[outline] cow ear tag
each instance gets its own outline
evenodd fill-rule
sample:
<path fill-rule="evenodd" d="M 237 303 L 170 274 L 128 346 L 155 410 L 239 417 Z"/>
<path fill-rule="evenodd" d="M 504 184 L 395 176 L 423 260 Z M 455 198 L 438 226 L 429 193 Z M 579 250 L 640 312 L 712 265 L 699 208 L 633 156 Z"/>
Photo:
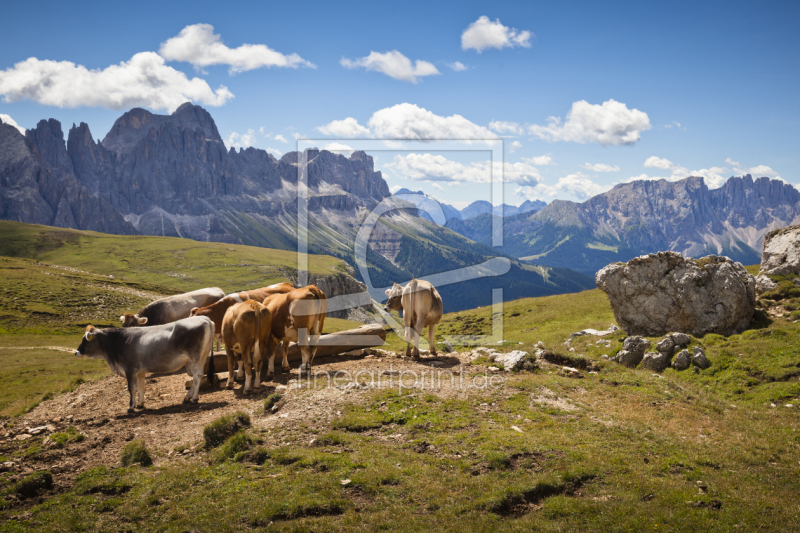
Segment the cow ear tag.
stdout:
<path fill-rule="evenodd" d="M 95 335 L 94 333 L 87 332 L 85 335 L 86 340 L 90 342 L 94 339 Z"/>

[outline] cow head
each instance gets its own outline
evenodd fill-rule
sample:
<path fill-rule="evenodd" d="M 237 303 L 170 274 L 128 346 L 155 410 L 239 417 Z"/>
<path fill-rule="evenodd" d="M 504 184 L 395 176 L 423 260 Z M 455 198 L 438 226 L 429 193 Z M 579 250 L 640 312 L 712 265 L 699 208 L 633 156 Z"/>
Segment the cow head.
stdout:
<path fill-rule="evenodd" d="M 75 352 L 75 356 L 79 357 L 86 356 L 92 358 L 97 358 L 102 356 L 98 354 L 99 349 L 96 339 L 98 331 L 93 325 L 88 325 L 80 345 Z"/>
<path fill-rule="evenodd" d="M 119 317 L 122 323 L 122 327 L 131 327 L 144 326 L 148 321 L 148 317 L 141 317 L 137 314 L 126 313 Z"/>
<path fill-rule="evenodd" d="M 392 288 L 385 291 L 386 295 L 389 297 L 384 309 L 387 312 L 395 311 L 399 311 L 403 309 L 402 304 L 402 294 L 403 288 L 400 284 L 395 283 Z"/>

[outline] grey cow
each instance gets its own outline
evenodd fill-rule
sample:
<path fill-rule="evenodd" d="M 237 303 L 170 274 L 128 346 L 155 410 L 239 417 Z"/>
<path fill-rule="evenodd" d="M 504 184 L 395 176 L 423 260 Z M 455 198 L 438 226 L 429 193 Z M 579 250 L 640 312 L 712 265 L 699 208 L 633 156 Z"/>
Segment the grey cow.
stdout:
<path fill-rule="evenodd" d="M 165 324 L 189 317 L 193 308 L 201 308 L 213 304 L 226 296 L 223 290 L 217 287 L 213 287 L 196 290 L 191 292 L 165 297 L 150 303 L 141 309 L 135 314 L 127 313 L 121 316 L 122 327 L 153 326 Z"/>
<path fill-rule="evenodd" d="M 193 384 L 183 401 L 198 403 L 199 388 L 205 362 L 210 353 L 214 335 L 214 324 L 208 317 L 190 317 L 169 324 L 144 328 L 118 328 L 98 329 L 91 325 L 87 326 L 86 332 L 82 341 L 75 353 L 78 357 L 84 356 L 95 359 L 105 359 L 113 373 L 126 378 L 130 396 L 129 413 L 133 412 L 135 407 L 144 407 L 144 382 L 146 373 L 166 373 L 176 371 L 186 365 L 193 378 Z M 135 400 L 138 391 L 138 404 Z"/>

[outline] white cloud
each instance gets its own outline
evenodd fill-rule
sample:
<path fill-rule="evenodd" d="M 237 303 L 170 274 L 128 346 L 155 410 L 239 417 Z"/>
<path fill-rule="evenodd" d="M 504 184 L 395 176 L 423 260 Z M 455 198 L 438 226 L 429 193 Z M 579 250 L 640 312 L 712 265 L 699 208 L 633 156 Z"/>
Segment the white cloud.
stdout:
<path fill-rule="evenodd" d="M 630 109 L 623 103 L 611 99 L 601 104 L 590 104 L 584 100 L 574 102 L 570 111 L 563 122 L 560 117 L 548 117 L 548 126 L 536 125 L 529 126 L 530 133 L 537 137 L 549 141 L 563 141 L 583 143 L 598 143 L 604 146 L 611 145 L 629 145 L 639 141 L 641 132 L 650 129 L 651 125 L 647 114 L 637 109 Z"/>
<path fill-rule="evenodd" d="M 694 170 L 690 170 L 685 167 L 674 164 L 668 160 L 655 157 L 651 157 L 646 160 L 651 162 L 649 166 L 646 161 L 645 166 L 667 170 L 671 170 L 671 176 L 650 176 L 646 174 L 642 174 L 638 176 L 632 176 L 625 181 L 630 182 L 640 180 L 659 180 L 664 179 L 668 181 L 678 181 L 691 176 L 696 177 L 703 177 L 706 184 L 710 189 L 715 189 L 720 187 L 729 179 L 722 175 L 728 169 L 724 167 L 713 167 Z"/>
<path fill-rule="evenodd" d="M 543 166 L 554 165 L 555 163 L 550 153 L 546 155 L 537 156 L 530 158 L 523 158 L 523 160 L 531 164 L 538 166 Z"/>
<path fill-rule="evenodd" d="M 236 73 L 264 67 L 284 67 L 295 68 L 302 66 L 316 69 L 315 65 L 305 60 L 296 53 L 285 55 L 261 44 L 244 44 L 236 48 L 230 48 L 221 42 L 221 35 L 213 33 L 214 27 L 209 24 L 194 24 L 186 27 L 175 37 L 169 39 L 161 45 L 159 54 L 169 61 L 183 61 L 191 63 L 195 68 L 200 68 L 213 65 L 229 65 L 229 73 Z"/>
<path fill-rule="evenodd" d="M 279 134 L 272 136 L 272 139 L 285 143 L 288 143 L 288 141 L 283 135 Z"/>
<path fill-rule="evenodd" d="M 341 143 L 335 142 L 331 142 L 324 146 L 323 149 L 334 152 L 343 151 L 347 151 L 351 152 L 355 149 L 347 145 Z"/>
<path fill-rule="evenodd" d="M 481 16 L 467 27 L 462 34 L 461 39 L 461 46 L 463 50 L 473 49 L 480 53 L 484 50 L 490 48 L 494 48 L 501 49 L 507 47 L 513 47 L 520 46 L 528 48 L 531 46 L 530 41 L 532 34 L 528 31 L 520 31 L 503 25 L 498 19 L 493 22 L 486 16 Z"/>
<path fill-rule="evenodd" d="M 394 194 L 403 187 L 400 185 L 395 185 L 391 187 L 390 188 L 390 193 L 393 194 Z"/>
<path fill-rule="evenodd" d="M 509 153 L 513 153 L 516 149 L 518 149 L 522 147 L 522 143 L 518 141 L 513 141 L 510 146 L 509 151 Z"/>
<path fill-rule="evenodd" d="M 396 139 L 430 140 L 443 139 L 497 139 L 496 135 L 486 128 L 473 123 L 461 116 L 456 114 L 446 117 L 437 115 L 414 104 L 404 103 L 382 109 L 374 113 L 367 123 L 375 136 L 379 138 Z"/>
<path fill-rule="evenodd" d="M 504 121 L 493 121 L 489 123 L 489 128 L 494 131 L 501 134 L 508 133 L 518 135 L 524 134 L 524 128 L 517 123 Z"/>
<path fill-rule="evenodd" d="M 280 150 L 269 147 L 265 149 L 268 152 L 273 154 L 276 158 L 280 158 L 282 156 L 282 152 Z"/>
<path fill-rule="evenodd" d="M 6 102 L 28 99 L 44 105 L 71 108 L 83 106 L 123 109 L 140 106 L 156 110 L 163 109 L 171 112 L 187 101 L 212 106 L 221 106 L 234 95 L 224 86 L 220 86 L 216 91 L 212 90 L 206 81 L 199 78 L 189 79 L 185 74 L 166 65 L 163 58 L 154 52 L 143 52 L 135 55 L 128 61 L 102 69 L 90 70 L 83 66 L 67 61 L 40 60 L 32 57 L 0 72 L 0 93 Z"/>
<path fill-rule="evenodd" d="M 596 172 L 616 172 L 620 170 L 619 166 L 612 166 L 607 164 L 599 163 L 595 164 L 591 164 L 587 162 L 581 167 L 585 169 Z"/>
<path fill-rule="evenodd" d="M 349 117 L 342 120 L 335 120 L 323 126 L 317 127 L 316 129 L 325 135 L 329 135 L 337 137 L 345 138 L 368 137 L 372 135 L 368 128 L 361 126 L 355 118 Z"/>
<path fill-rule="evenodd" d="M 451 182 L 490 183 L 494 180 L 524 184 L 538 183 L 542 178 L 535 167 L 523 162 L 501 164 L 496 161 L 492 166 L 489 161 L 481 161 L 466 163 L 451 160 L 441 155 L 428 153 L 411 153 L 404 155 L 396 155 L 390 163 L 385 164 L 394 174 L 409 179 L 430 181 Z"/>
<path fill-rule="evenodd" d="M 15 127 L 23 135 L 25 135 L 26 130 L 17 124 L 16 121 L 6 114 L 0 114 L 0 119 L 3 123 Z"/>
<path fill-rule="evenodd" d="M 674 165 L 672 162 L 664 158 L 660 158 L 656 156 L 651 156 L 646 159 L 644 163 L 644 167 L 651 168 L 663 169 L 665 170 L 672 169 Z"/>
<path fill-rule="evenodd" d="M 416 84 L 421 77 L 441 74 L 432 63 L 418 59 L 412 64 L 411 60 L 398 51 L 394 50 L 384 53 L 371 51 L 368 56 L 352 60 L 345 58 L 340 59 L 340 64 L 345 67 L 351 69 L 362 67 L 368 70 L 380 72 L 398 80 L 411 82 Z"/>
<path fill-rule="evenodd" d="M 540 199 L 544 200 L 551 199 L 566 194 L 580 201 L 582 201 L 606 191 L 611 187 L 595 183 L 587 176 L 579 172 L 560 178 L 555 186 L 542 183 L 534 185 L 525 185 L 520 187 L 515 190 L 515 194 L 523 196 L 530 199 Z"/>
<path fill-rule="evenodd" d="M 252 146 L 255 144 L 256 137 L 254 129 L 249 129 L 247 133 L 241 134 L 234 132 L 231 133 L 225 143 L 228 148 L 232 147 L 245 148 Z"/>
<path fill-rule="evenodd" d="M 464 71 L 469 69 L 469 67 L 458 61 L 456 61 L 452 63 L 446 63 L 447 66 L 453 70 L 457 72 L 459 72 Z"/>
<path fill-rule="evenodd" d="M 771 177 L 781 179 L 777 172 L 770 167 L 765 165 L 759 165 L 747 168 L 740 163 L 727 157 L 726 161 L 732 168 L 734 173 L 741 176 L 749 174 L 754 178 L 763 177 Z"/>
<path fill-rule="evenodd" d="M 431 186 L 432 187 L 437 190 L 443 193 L 444 189 L 442 186 L 435 182 L 429 182 Z"/>

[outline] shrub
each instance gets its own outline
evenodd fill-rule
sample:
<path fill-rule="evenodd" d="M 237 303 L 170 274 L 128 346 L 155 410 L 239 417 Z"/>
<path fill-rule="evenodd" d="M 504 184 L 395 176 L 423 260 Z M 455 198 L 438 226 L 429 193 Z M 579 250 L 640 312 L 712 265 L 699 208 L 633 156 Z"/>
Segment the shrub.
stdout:
<path fill-rule="evenodd" d="M 264 410 L 267 411 L 271 410 L 273 406 L 274 406 L 282 399 L 282 395 L 278 393 L 273 393 L 265 399 L 264 404 Z"/>
<path fill-rule="evenodd" d="M 70 426 L 65 432 L 55 433 L 51 435 L 50 440 L 55 448 L 60 448 L 69 443 L 80 442 L 84 439 L 84 435 L 78 432 L 74 427 Z"/>
<path fill-rule="evenodd" d="M 30 474 L 18 482 L 14 487 L 14 492 L 24 498 L 33 498 L 43 490 L 52 488 L 53 484 L 53 479 L 52 475 L 49 471 L 43 470 Z"/>
<path fill-rule="evenodd" d="M 124 447 L 121 458 L 123 466 L 128 466 L 132 464 L 139 463 L 143 466 L 148 466 L 152 465 L 152 458 L 147 450 L 143 441 L 138 439 L 132 441 Z"/>
<path fill-rule="evenodd" d="M 251 425 L 250 417 L 247 413 L 240 411 L 235 412 L 235 413 L 221 417 L 205 426 L 203 431 L 205 446 L 209 448 L 218 446 L 241 429 Z"/>
<path fill-rule="evenodd" d="M 226 440 L 219 453 L 220 462 L 226 459 L 233 459 L 238 462 L 242 460 L 244 453 L 251 449 L 255 442 L 253 438 L 243 430 L 240 431 Z"/>

